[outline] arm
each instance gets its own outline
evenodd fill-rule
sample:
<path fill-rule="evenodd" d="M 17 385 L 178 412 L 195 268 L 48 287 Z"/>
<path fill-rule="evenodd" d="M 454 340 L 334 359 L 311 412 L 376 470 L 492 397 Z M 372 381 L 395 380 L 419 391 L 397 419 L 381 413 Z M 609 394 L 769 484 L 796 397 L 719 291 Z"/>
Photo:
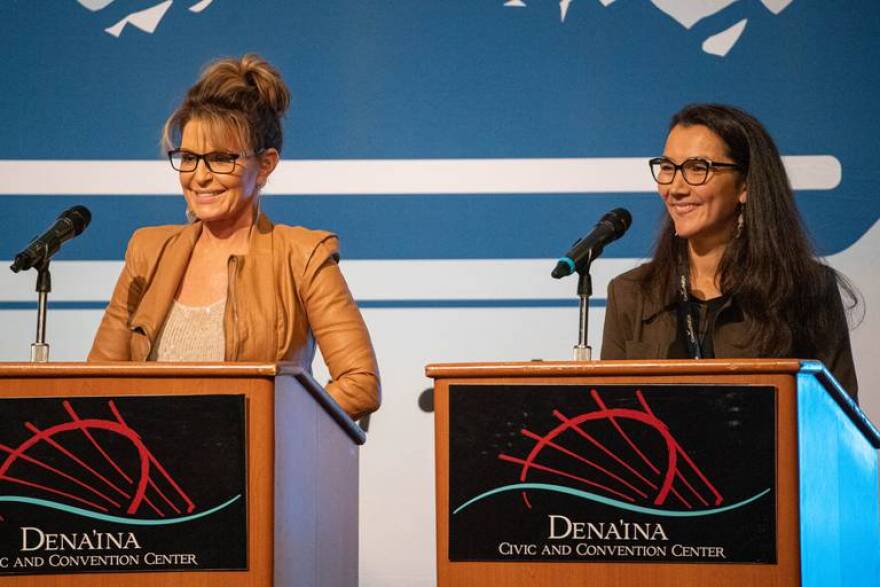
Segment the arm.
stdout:
<path fill-rule="evenodd" d="M 380 386 L 377 362 L 366 326 L 337 263 L 337 238 L 330 236 L 320 242 L 313 251 L 305 267 L 305 274 L 300 287 L 300 295 L 305 308 L 310 326 L 332 377 L 326 388 L 328 392 L 352 418 L 358 418 L 377 410 L 380 404 Z"/>
<path fill-rule="evenodd" d="M 602 345 L 600 357 L 604 360 L 626 359 L 624 324 L 625 322 L 619 314 L 617 288 L 620 281 L 616 278 L 609 283 L 602 341 Z"/>
<path fill-rule="evenodd" d="M 824 334 L 824 338 L 827 343 L 825 347 L 818 350 L 818 359 L 822 361 L 852 398 L 858 404 L 858 385 L 852 353 L 846 312 L 843 303 L 835 274 L 831 271 L 828 279 L 829 284 L 826 288 L 825 302 L 830 315 L 828 332 Z"/>

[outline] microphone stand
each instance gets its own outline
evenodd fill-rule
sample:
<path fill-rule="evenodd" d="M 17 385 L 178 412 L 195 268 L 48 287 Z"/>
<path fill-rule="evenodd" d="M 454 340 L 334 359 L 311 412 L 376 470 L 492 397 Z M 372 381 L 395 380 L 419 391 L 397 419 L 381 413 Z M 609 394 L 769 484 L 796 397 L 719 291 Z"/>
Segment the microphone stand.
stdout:
<path fill-rule="evenodd" d="M 591 258 L 578 273 L 579 276 L 577 288 L 577 292 L 579 297 L 579 331 L 578 344 L 573 347 L 573 361 L 591 361 L 591 347 L 587 345 L 588 323 L 589 299 L 592 294 L 592 283 L 589 271 L 591 263 Z"/>
<path fill-rule="evenodd" d="M 45 342 L 46 330 L 46 326 L 47 304 L 48 294 L 51 290 L 51 276 L 49 270 L 49 258 L 47 257 L 34 267 L 38 270 L 36 285 L 36 290 L 38 293 L 38 306 L 36 336 L 36 342 L 31 345 L 31 362 L 48 362 L 49 354 L 49 345 Z"/>

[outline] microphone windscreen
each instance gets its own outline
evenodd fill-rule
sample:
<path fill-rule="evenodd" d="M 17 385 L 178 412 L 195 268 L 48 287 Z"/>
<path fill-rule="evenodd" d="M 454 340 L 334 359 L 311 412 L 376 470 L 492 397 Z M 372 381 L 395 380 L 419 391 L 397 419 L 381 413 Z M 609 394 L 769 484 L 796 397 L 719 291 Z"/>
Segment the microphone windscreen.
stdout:
<path fill-rule="evenodd" d="M 77 236 L 83 232 L 90 222 L 91 218 L 91 212 L 84 206 L 80 205 L 76 205 L 62 213 L 61 217 L 69 219 L 72 223 L 74 228 L 74 234 Z"/>
<path fill-rule="evenodd" d="M 632 217 L 629 211 L 623 208 L 616 208 L 605 215 L 602 220 L 609 223 L 613 227 L 615 235 L 614 240 L 621 237 L 628 229 L 632 222 Z"/>

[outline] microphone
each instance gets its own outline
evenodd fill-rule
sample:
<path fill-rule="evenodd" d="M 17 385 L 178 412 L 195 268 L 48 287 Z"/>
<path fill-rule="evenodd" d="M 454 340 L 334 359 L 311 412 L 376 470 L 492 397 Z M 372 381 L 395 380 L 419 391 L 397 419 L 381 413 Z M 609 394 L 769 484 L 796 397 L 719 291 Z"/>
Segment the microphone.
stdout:
<path fill-rule="evenodd" d="M 77 205 L 61 213 L 56 221 L 42 234 L 36 238 L 24 249 L 16 255 L 10 269 L 15 272 L 29 269 L 46 261 L 56 253 L 63 243 L 81 234 L 88 225 L 91 219 L 91 213 L 85 206 Z"/>
<path fill-rule="evenodd" d="M 604 246 L 620 238 L 627 230 L 631 224 L 632 220 L 631 214 L 625 208 L 616 208 L 603 216 L 591 232 L 574 243 L 564 256 L 560 258 L 556 266 L 551 273 L 552 277 L 558 279 L 576 272 L 580 272 L 602 253 Z"/>

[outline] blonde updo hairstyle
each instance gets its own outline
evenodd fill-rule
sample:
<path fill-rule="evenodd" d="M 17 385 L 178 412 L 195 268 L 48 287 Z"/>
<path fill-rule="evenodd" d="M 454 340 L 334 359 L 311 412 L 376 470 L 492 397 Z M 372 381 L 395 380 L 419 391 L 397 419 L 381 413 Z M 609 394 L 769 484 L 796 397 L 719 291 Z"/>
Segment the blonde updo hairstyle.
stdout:
<path fill-rule="evenodd" d="M 274 147 L 280 154 L 283 142 L 281 121 L 290 104 L 290 92 L 276 69 L 257 54 L 249 53 L 239 59 L 233 58 L 220 59 L 209 64 L 205 67 L 195 85 L 190 88 L 180 106 L 170 115 L 163 128 L 162 142 L 165 149 L 173 149 L 179 142 L 184 127 L 190 120 L 197 119 L 219 133 L 231 133 L 238 138 L 242 147 L 258 153 Z"/>

